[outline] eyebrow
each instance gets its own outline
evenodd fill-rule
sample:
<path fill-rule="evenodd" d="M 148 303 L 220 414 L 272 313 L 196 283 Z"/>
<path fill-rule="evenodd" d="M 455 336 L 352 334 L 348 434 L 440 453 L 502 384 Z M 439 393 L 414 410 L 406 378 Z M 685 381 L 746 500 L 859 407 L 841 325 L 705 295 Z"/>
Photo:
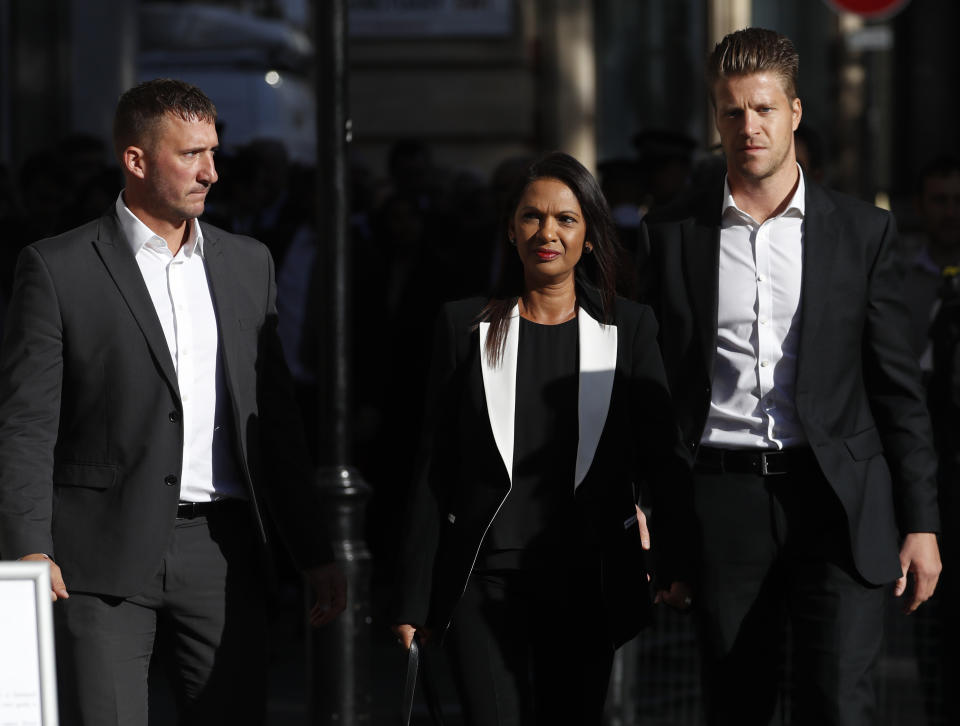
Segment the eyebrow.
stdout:
<path fill-rule="evenodd" d="M 578 217 L 582 217 L 582 213 L 571 210 L 561 210 L 556 214 L 569 215 Z M 539 208 L 531 205 L 525 205 L 521 207 L 520 206 L 519 211 L 535 211 L 539 212 L 543 211 Z"/>

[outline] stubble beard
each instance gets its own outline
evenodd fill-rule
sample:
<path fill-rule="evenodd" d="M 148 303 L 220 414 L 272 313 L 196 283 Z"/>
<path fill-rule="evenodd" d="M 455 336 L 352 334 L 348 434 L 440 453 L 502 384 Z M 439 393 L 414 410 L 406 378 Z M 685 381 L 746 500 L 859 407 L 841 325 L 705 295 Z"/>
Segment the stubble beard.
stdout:
<path fill-rule="evenodd" d="M 742 178 L 751 182 L 759 182 L 774 176 L 786 165 L 789 150 L 789 146 L 776 158 L 763 168 L 755 172 L 750 170 L 749 166 L 744 166 L 738 167 L 737 171 Z"/>

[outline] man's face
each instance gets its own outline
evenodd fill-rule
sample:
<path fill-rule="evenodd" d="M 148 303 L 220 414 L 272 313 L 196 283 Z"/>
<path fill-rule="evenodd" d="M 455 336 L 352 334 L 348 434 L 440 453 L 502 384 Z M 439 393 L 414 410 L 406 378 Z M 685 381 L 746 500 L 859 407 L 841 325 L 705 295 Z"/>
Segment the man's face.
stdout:
<path fill-rule="evenodd" d="M 214 154 L 218 146 L 218 137 L 213 123 L 206 121 L 186 121 L 174 115 L 168 114 L 157 124 L 151 144 L 144 151 L 144 182 L 152 213 L 157 217 L 177 226 L 184 220 L 198 217 L 203 211 L 206 196 L 211 186 L 218 179 L 214 162 Z"/>
<path fill-rule="evenodd" d="M 727 161 L 728 172 L 734 181 L 758 182 L 773 176 L 784 169 L 793 168 L 795 161 L 793 134 L 801 120 L 801 105 L 798 98 L 790 99 L 785 92 L 782 81 L 776 73 L 763 72 L 717 79 L 713 89 L 715 102 L 715 120 Z"/>
<path fill-rule="evenodd" d="M 960 247 L 960 173 L 952 173 L 945 176 L 928 177 L 924 182 L 918 205 L 925 229 L 932 243 L 942 249 L 955 249 Z"/>

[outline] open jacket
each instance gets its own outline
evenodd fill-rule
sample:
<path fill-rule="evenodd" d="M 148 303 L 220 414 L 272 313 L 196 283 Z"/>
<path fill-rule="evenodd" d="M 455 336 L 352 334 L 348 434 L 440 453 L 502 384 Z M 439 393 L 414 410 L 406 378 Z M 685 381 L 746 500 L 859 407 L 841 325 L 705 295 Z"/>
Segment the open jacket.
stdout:
<path fill-rule="evenodd" d="M 935 477 L 936 463 L 917 361 L 911 349 L 907 314 L 901 296 L 901 268 L 897 259 L 895 223 L 891 214 L 859 200 L 826 189 L 806 179 L 798 356 L 795 386 L 796 411 L 814 456 L 846 512 L 854 563 L 863 578 L 874 584 L 899 578 L 899 537 L 911 532 L 935 532 L 939 526 Z M 641 244 L 645 282 L 641 299 L 653 306 L 660 324 L 660 346 L 673 392 L 677 415 L 690 456 L 696 455 L 709 411 L 717 333 L 720 229 L 722 206 L 722 179 L 714 188 L 706 189 L 685 214 L 648 225 Z"/>
<path fill-rule="evenodd" d="M 0 362 L 0 554 L 7 559 L 43 552 L 57 560 L 69 589 L 122 597 L 137 593 L 158 568 L 175 521 L 179 495 L 184 432 L 183 409 L 174 365 L 157 315 L 133 253 L 113 208 L 98 220 L 25 248 L 19 258 Z M 268 250 L 261 243 L 202 224 L 205 266 L 217 319 L 219 347 L 232 422 L 231 440 L 238 470 L 250 501 L 252 519 L 265 542 L 263 521 L 268 508 L 301 568 L 333 559 L 324 534 L 289 376 L 276 332 L 274 268 Z"/>
<path fill-rule="evenodd" d="M 634 506 L 640 481 L 650 481 L 656 518 L 652 525 L 655 546 L 662 552 L 660 573 L 668 580 L 685 568 L 687 541 L 673 522 L 682 522 L 690 500 L 690 474 L 683 458 L 656 340 L 656 324 L 650 308 L 617 298 L 611 324 L 601 325 L 599 312 L 590 300 L 582 300 L 578 314 L 579 352 L 579 440 L 575 468 L 568 483 L 600 549 L 603 590 L 591 596 L 602 598 L 609 638 L 617 646 L 630 639 L 649 617 L 649 590 Z M 515 307 L 511 315 L 504 353 L 499 365 L 491 365 L 482 349 L 489 324 L 475 322 L 487 300 L 477 298 L 444 305 L 439 318 L 429 382 L 424 440 L 402 546 L 399 606 L 394 621 L 445 629 L 464 590 L 489 526 L 511 490 L 515 399 L 519 314 Z"/>

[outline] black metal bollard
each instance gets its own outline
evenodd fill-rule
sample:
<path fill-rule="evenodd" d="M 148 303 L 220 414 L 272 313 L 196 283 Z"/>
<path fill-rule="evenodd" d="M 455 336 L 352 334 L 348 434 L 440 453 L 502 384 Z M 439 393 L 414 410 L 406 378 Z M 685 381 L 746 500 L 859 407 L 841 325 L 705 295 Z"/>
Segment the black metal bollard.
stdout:
<path fill-rule="evenodd" d="M 347 467 L 324 467 L 319 470 L 317 483 L 325 503 L 326 523 L 339 567 L 343 570 L 348 583 L 347 608 L 332 624 L 312 630 L 307 642 L 307 650 L 310 726 L 357 726 L 371 723 L 372 699 L 370 553 L 363 537 L 364 510 L 370 495 L 370 488 L 353 468 Z M 314 592 L 307 587 L 308 608 L 312 605 Z"/>
<path fill-rule="evenodd" d="M 349 466 L 350 446 L 350 266 L 347 148 L 350 138 L 350 123 L 348 115 L 347 0 L 313 0 L 317 104 L 318 162 L 317 228 L 321 247 L 315 280 L 323 294 L 314 297 L 325 301 L 320 313 L 321 369 L 320 445 L 322 465 L 318 471 L 316 483 L 325 505 L 325 523 L 338 564 L 347 578 L 347 608 L 333 623 L 311 632 L 307 646 L 309 721 L 310 726 L 357 726 L 371 722 L 371 558 L 362 534 L 370 488 L 355 469 Z"/>

